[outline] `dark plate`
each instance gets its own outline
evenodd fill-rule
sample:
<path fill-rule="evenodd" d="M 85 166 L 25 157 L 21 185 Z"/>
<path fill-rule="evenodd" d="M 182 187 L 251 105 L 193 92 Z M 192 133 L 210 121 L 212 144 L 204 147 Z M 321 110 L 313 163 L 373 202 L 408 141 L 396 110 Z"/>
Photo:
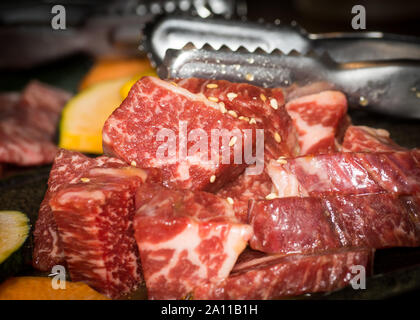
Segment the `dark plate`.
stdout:
<path fill-rule="evenodd" d="M 377 250 L 375 258 L 373 275 L 367 279 L 366 290 L 355 290 L 350 287 L 331 293 L 307 295 L 297 298 L 312 299 L 377 299 L 412 296 L 420 293 L 420 248 L 395 248 L 383 250 Z M 7 167 L 6 171 L 7 177 L 0 180 L 0 210 L 19 210 L 27 213 L 30 217 L 32 225 L 35 223 L 39 207 L 46 189 L 50 166 L 42 166 L 22 169 Z M 0 91 L 20 90 L 30 79 L 37 79 L 68 90 L 74 93 L 80 80 L 89 68 L 92 62 L 87 57 L 77 56 L 29 71 L 0 73 Z M 403 146 L 411 148 L 420 146 L 420 120 L 401 119 L 374 114 L 370 114 L 362 110 L 351 110 L 350 114 L 354 124 L 371 126 L 388 130 L 395 141 Z M 145 299 L 145 289 L 143 285 L 140 290 L 133 295 L 131 299 Z M 29 266 L 21 275 L 32 275 L 39 274 Z"/>

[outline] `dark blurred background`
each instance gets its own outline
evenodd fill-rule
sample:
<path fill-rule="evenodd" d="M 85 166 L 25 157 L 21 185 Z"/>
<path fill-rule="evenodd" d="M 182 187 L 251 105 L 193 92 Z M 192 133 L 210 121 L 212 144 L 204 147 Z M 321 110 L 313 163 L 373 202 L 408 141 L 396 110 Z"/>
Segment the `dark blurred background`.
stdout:
<path fill-rule="evenodd" d="M 50 64 L 55 57 L 68 56 L 83 52 L 88 55 L 100 57 L 105 53 L 112 55 L 124 54 L 141 55 L 137 47 L 140 41 L 142 25 L 151 21 L 165 10 L 173 11 L 176 3 L 178 10 L 187 11 L 201 11 L 194 8 L 202 6 L 216 10 L 224 10 L 230 18 L 235 17 L 236 6 L 236 18 L 243 15 L 254 21 L 262 20 L 268 22 L 280 21 L 285 24 L 295 21 L 310 33 L 339 32 L 337 31 L 354 32 L 351 26 L 353 5 L 362 5 L 366 10 L 366 31 L 379 31 L 420 37 L 420 0 L 283 0 L 279 1 L 257 0 L 17 0 L 1 0 L 0 5 L 0 40 L 2 47 L 0 54 L 0 70 L 32 67 L 30 61 L 39 52 L 50 51 L 51 58 L 45 59 Z M 50 9 L 55 5 L 62 5 L 66 10 L 66 30 L 52 30 L 51 21 L 54 16 Z M 27 59 L 18 57 L 27 55 Z M 7 63 L 9 59 L 14 61 Z"/>
<path fill-rule="evenodd" d="M 362 5 L 366 8 L 367 20 L 366 31 L 379 31 L 411 35 L 420 36 L 420 0 L 338 0 L 283 0 L 279 1 L 253 0 L 247 0 L 249 19 L 257 20 L 261 17 L 269 21 L 273 21 L 278 18 L 283 22 L 289 22 L 295 20 L 308 31 L 313 33 L 343 31 L 350 32 L 354 31 L 351 27 L 351 20 L 353 16 L 350 11 L 354 5 Z"/>

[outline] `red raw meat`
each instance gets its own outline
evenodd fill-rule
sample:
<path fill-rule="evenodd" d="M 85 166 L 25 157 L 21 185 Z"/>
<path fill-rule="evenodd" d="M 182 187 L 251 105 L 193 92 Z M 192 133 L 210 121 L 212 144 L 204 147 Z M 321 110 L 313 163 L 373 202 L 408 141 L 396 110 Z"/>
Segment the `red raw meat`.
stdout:
<path fill-rule="evenodd" d="M 386 153 L 339 153 L 300 157 L 292 159 L 287 159 L 282 163 L 271 161 L 267 169 L 275 187 L 278 197 L 303 196 L 329 193 L 348 194 L 358 194 L 384 192 L 393 192 L 401 194 L 412 194 L 420 191 L 420 176 L 419 153 L 416 149 L 411 151 Z"/>
<path fill-rule="evenodd" d="M 404 199 L 394 194 L 367 194 L 369 195 L 351 196 L 328 196 L 323 199 L 324 204 L 328 211 L 332 221 L 341 235 L 345 240 L 346 245 L 354 247 L 385 248 L 388 247 L 411 247 L 420 246 L 420 225 L 412 217 L 411 212 L 407 210 Z"/>
<path fill-rule="evenodd" d="M 32 81 L 26 87 L 20 96 L 15 93 L 7 94 L 3 94 L 0 99 L 1 106 L 0 109 L 0 162 L 25 166 L 34 165 L 38 165 L 52 162 L 57 151 L 57 148 L 53 142 L 57 123 L 62 109 L 71 95 L 60 89 L 54 88 L 36 81 Z"/>
<path fill-rule="evenodd" d="M 234 179 L 245 169 L 246 165 L 243 159 L 244 149 L 253 150 L 255 129 L 255 125 L 238 119 L 227 113 L 222 113 L 219 104 L 209 100 L 201 94 L 194 94 L 172 83 L 151 77 L 144 77 L 132 87 L 128 96 L 106 121 L 103 131 L 103 145 L 106 153 L 122 159 L 128 163 L 135 162 L 140 166 L 147 167 L 154 167 L 162 169 L 164 182 L 166 186 L 197 190 L 216 191 L 226 183 Z M 237 137 L 236 143 L 228 136 L 226 141 L 212 158 L 211 151 L 211 129 L 231 131 L 235 129 L 240 131 L 241 136 Z M 157 151 L 163 152 L 162 146 L 164 142 L 157 141 L 157 137 L 160 130 L 170 130 L 174 134 L 173 139 L 176 146 L 172 160 L 168 157 L 158 156 Z M 190 138 L 186 143 L 187 135 L 191 135 L 194 131 L 205 134 L 204 140 L 208 147 L 201 151 L 193 148 L 197 143 Z M 229 163 L 223 163 L 223 151 L 230 151 Z M 241 163 L 234 163 L 234 154 Z M 187 126 L 187 130 L 182 129 L 183 124 Z M 185 146 L 180 140 L 186 141 Z M 228 146 L 229 140 L 233 144 Z M 164 150 L 166 156 L 168 151 Z"/>
<path fill-rule="evenodd" d="M 403 151 L 408 150 L 400 146 L 390 139 L 390 135 L 389 132 L 383 129 L 376 129 L 365 126 L 351 126 L 347 128 L 342 145 L 342 151 L 349 152 L 386 152 Z"/>
<path fill-rule="evenodd" d="M 251 203 L 249 213 L 249 221 L 254 230 L 254 234 L 250 240 L 250 245 L 253 249 L 269 253 L 280 253 L 284 254 L 299 253 L 309 253 L 318 252 L 341 247 L 340 240 L 335 231 L 332 223 L 326 213 L 327 212 L 319 199 L 306 197 L 306 198 L 295 197 L 270 200 L 254 201 Z"/>
<path fill-rule="evenodd" d="M 31 81 L 22 92 L 20 104 L 24 107 L 27 114 L 27 120 L 30 125 L 44 132 L 52 137 L 56 130 L 56 126 L 60 116 L 61 111 L 65 104 L 71 97 L 71 94 L 61 89 L 55 88 L 37 81 Z"/>
<path fill-rule="evenodd" d="M 43 271 L 50 271 L 54 265 L 65 265 L 64 253 L 62 249 L 55 222 L 49 203 L 50 199 L 58 192 L 70 184 L 78 183 L 82 177 L 86 176 L 89 170 L 96 167 L 113 168 L 119 168 L 128 166 L 124 162 L 118 159 L 104 156 L 93 158 L 89 158 L 79 153 L 61 149 L 57 154 L 51 170 L 48 182 L 48 188 L 44 198 L 41 204 L 34 232 L 34 241 L 33 266 L 37 269 Z"/>
<path fill-rule="evenodd" d="M 224 104 L 227 110 L 233 110 L 240 116 L 245 117 L 245 121 L 253 118 L 256 122 L 258 127 L 265 130 L 264 138 L 265 156 L 266 160 L 276 159 L 282 156 L 295 156 L 299 154 L 299 148 L 296 131 L 290 117 L 286 111 L 284 105 L 284 93 L 282 88 L 273 88 L 275 89 L 257 87 L 246 83 L 234 83 L 224 80 L 210 80 L 195 78 L 189 78 L 187 79 L 175 80 L 178 85 L 196 94 L 201 93 L 208 97 L 214 97 Z M 279 143 L 274 137 L 277 132 L 282 139 Z"/>
<path fill-rule="evenodd" d="M 54 265 L 65 265 L 64 255 L 58 234 L 57 229 L 49 203 L 51 197 L 69 184 L 78 182 L 87 170 L 96 166 L 100 167 L 105 165 L 109 162 L 121 166 L 125 166 L 125 163 L 118 159 L 105 157 L 93 158 L 89 158 L 79 153 L 61 149 L 56 156 L 50 174 L 48 182 L 48 188 L 43 201 L 41 204 L 34 232 L 34 242 L 33 263 L 34 267 L 42 271 L 50 271 Z"/>
<path fill-rule="evenodd" d="M 298 133 L 299 138 L 300 150 L 301 155 L 325 153 L 336 151 L 336 137 L 347 111 L 347 101 L 345 95 L 338 91 L 324 91 L 319 93 L 301 97 L 290 101 L 286 105 L 286 109 L 292 119 Z"/>
<path fill-rule="evenodd" d="M 210 80 L 194 78 L 175 80 L 179 86 L 185 88 L 194 93 L 201 93 L 208 97 L 214 97 L 224 104 L 227 110 L 233 110 L 245 120 L 254 119 L 258 128 L 264 129 L 264 157 L 266 165 L 270 159 L 277 159 L 281 156 L 296 156 L 299 152 L 299 145 L 297 139 L 297 135 L 291 119 L 284 107 L 284 94 L 283 89 L 279 88 L 271 89 L 258 87 L 245 83 L 233 83 L 223 80 Z M 244 173 L 236 180 L 223 187 L 217 194 L 225 198 L 230 197 L 234 202 L 234 209 L 236 214 L 242 221 L 246 222 L 247 216 L 248 201 L 252 199 L 264 199 L 271 191 L 272 187 L 272 183 L 266 172 L 256 175 L 248 175 Z M 275 136 L 278 132 L 281 141 L 276 141 Z"/>
<path fill-rule="evenodd" d="M 142 279 L 138 251 L 134 237 L 133 224 L 133 218 L 135 211 L 135 193 L 138 187 L 146 181 L 148 175 L 147 171 L 129 166 L 119 168 L 107 167 L 98 167 L 87 170 L 79 181 L 73 184 L 69 184 L 51 197 L 50 204 L 58 230 L 67 265 L 72 280 L 85 282 L 100 292 L 112 298 L 117 298 L 137 289 Z"/>
<path fill-rule="evenodd" d="M 217 195 L 226 199 L 231 198 L 233 202 L 233 207 L 237 218 L 244 223 L 248 223 L 248 204 L 249 200 L 265 199 L 266 196 L 272 192 L 272 183 L 270 178 L 265 171 L 259 175 L 248 175 L 245 173 L 240 176 L 234 181 L 228 184 L 218 191 Z"/>
<path fill-rule="evenodd" d="M 414 209 L 410 211 L 407 207 L 406 200 L 394 194 L 384 193 L 376 194 L 346 196 L 334 195 L 319 198 L 307 197 L 285 198 L 252 202 L 250 209 L 250 222 L 254 230 L 254 234 L 250 241 L 250 245 L 254 249 L 269 253 L 279 253 L 283 254 L 298 253 L 315 253 L 345 246 L 351 247 L 381 248 L 402 246 L 411 247 L 420 246 L 420 224 L 412 217 Z"/>
<path fill-rule="evenodd" d="M 16 92 L 11 92 L 7 93 L 0 93 L 0 119 L 4 119 L 11 116 L 15 115 L 16 113 L 15 107 L 18 103 L 20 99 L 20 94 Z"/>
<path fill-rule="evenodd" d="M 136 200 L 137 211 L 134 221 L 135 236 L 138 246 L 149 299 L 182 299 L 192 292 L 194 288 L 208 281 L 221 281 L 227 277 L 235 263 L 238 256 L 246 246 L 248 241 L 252 234 L 252 228 L 248 225 L 239 223 L 236 219 L 231 205 L 225 200 L 207 192 L 184 190 L 172 190 L 156 185 L 144 185 L 138 189 Z"/>
<path fill-rule="evenodd" d="M 360 266 L 364 267 L 368 276 L 371 272 L 373 257 L 373 250 L 365 249 L 351 249 L 347 250 L 340 250 L 320 255 L 293 255 L 289 256 L 275 255 L 267 255 L 257 252 L 246 252 L 239 259 L 228 279 L 219 283 L 208 283 L 195 289 L 193 295 L 194 299 L 212 299 L 216 300 L 225 299 L 230 300 L 271 299 L 283 297 L 300 295 L 306 293 L 325 292 L 335 290 L 348 285 L 353 278 L 358 275 Z M 357 265 L 357 269 L 352 268 Z"/>

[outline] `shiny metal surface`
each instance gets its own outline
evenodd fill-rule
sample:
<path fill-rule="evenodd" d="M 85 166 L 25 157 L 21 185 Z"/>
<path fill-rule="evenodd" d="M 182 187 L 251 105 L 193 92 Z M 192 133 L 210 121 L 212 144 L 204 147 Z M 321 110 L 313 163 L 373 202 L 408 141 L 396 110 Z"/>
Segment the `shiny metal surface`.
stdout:
<path fill-rule="evenodd" d="M 167 49 L 180 49 L 190 42 L 199 48 L 206 44 L 210 44 L 213 48 L 217 49 L 224 45 L 233 50 L 237 50 L 241 45 L 251 52 L 259 48 L 269 53 L 277 49 L 287 53 L 295 49 L 304 54 L 312 50 L 321 54 L 326 51 L 335 61 L 339 62 L 398 59 L 420 59 L 420 39 L 409 36 L 402 36 L 377 32 L 332 33 L 318 34 L 310 34 L 294 23 L 290 25 L 280 23 L 276 24 L 257 23 L 244 20 L 240 21 L 227 20 L 218 18 L 212 18 L 202 19 L 198 17 L 182 16 L 168 16 L 155 22 L 148 28 L 147 37 L 143 45 L 151 54 L 152 59 L 158 66 L 162 61 Z"/>
<path fill-rule="evenodd" d="M 162 65 L 158 69 L 159 76 L 163 78 L 183 78 L 196 77 L 214 79 L 224 79 L 235 82 L 246 82 L 265 87 L 288 87 L 292 85 L 299 87 L 319 85 L 320 88 L 334 88 L 345 92 L 351 106 L 358 106 L 363 109 L 402 117 L 420 119 L 420 60 L 398 59 L 400 60 L 338 63 L 325 54 L 320 56 L 313 52 L 303 55 L 295 51 L 285 54 L 278 50 L 268 53 L 260 49 L 250 52 L 242 47 L 234 52 L 225 46 L 217 50 L 208 45 L 204 45 L 202 49 L 197 49 L 192 43 L 180 50 L 168 50 Z"/>

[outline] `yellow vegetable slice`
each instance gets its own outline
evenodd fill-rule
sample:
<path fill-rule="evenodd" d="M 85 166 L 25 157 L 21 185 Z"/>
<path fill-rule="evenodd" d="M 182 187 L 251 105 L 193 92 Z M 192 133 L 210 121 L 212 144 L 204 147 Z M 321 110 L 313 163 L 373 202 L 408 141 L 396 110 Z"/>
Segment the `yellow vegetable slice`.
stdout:
<path fill-rule="evenodd" d="M 84 283 L 66 281 L 64 290 L 60 288 L 54 289 L 52 283 L 53 278 L 41 277 L 16 277 L 14 278 L 10 278 L 0 285 L 0 300 L 110 300 L 107 297 L 97 292 Z"/>
<path fill-rule="evenodd" d="M 12 253 L 17 251 L 23 244 L 26 240 L 28 236 L 30 228 L 30 223 L 28 217 L 23 213 L 16 211 L 0 211 L 0 264 L 2 264 L 6 259 L 10 257 Z"/>
<path fill-rule="evenodd" d="M 120 105 L 123 100 L 120 93 L 121 89 L 132 77 L 125 77 L 115 80 L 104 81 L 92 86 L 78 94 L 69 101 L 63 110 L 60 126 L 60 130 L 59 147 L 76 151 L 99 154 L 102 153 L 102 129 L 106 120 L 115 109 Z"/>
<path fill-rule="evenodd" d="M 147 58 L 119 59 L 108 59 L 100 59 L 96 62 L 82 80 L 79 86 L 79 90 L 83 90 L 87 88 L 100 82 L 112 80 L 121 78 L 126 77 L 133 77 L 134 75 L 143 73 L 152 70 L 152 66 Z"/>

